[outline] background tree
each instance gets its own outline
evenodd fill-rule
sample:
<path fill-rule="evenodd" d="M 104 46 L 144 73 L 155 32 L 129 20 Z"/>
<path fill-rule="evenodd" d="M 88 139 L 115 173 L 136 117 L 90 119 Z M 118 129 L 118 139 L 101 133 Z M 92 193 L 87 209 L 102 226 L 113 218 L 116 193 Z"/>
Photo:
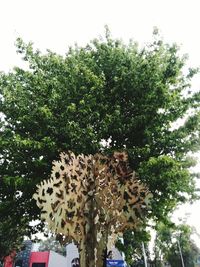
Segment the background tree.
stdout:
<path fill-rule="evenodd" d="M 190 82 L 197 70 L 191 69 L 185 70 L 186 58 L 179 55 L 179 50 L 176 44 L 166 44 L 155 33 L 153 42 L 140 49 L 137 44 L 131 42 L 127 45 L 118 40 L 113 40 L 107 30 L 105 39 L 95 40 L 83 48 L 76 47 L 69 49 L 64 57 L 50 51 L 43 55 L 38 50 L 34 50 L 31 43 L 26 44 L 19 38 L 16 43 L 17 51 L 28 65 L 26 69 L 16 67 L 10 73 L 0 73 L 0 111 L 2 115 L 0 125 L 0 199 L 1 221 L 6 223 L 8 216 L 14 221 L 18 218 L 18 225 L 25 225 L 27 235 L 42 229 L 42 223 L 34 227 L 29 227 L 29 222 L 39 218 L 39 211 L 32 196 L 36 189 L 34 185 L 50 176 L 51 168 L 51 162 L 56 159 L 61 151 L 71 150 L 77 154 L 84 154 L 100 152 L 108 153 L 114 150 L 125 149 L 129 156 L 131 168 L 137 172 L 143 182 L 147 183 L 154 196 L 152 204 L 153 210 L 150 216 L 155 220 L 164 220 L 167 213 L 173 209 L 178 203 L 182 203 L 194 197 L 194 178 L 187 170 L 193 163 L 187 159 L 188 152 L 199 150 L 199 92 L 193 93 L 190 88 Z M 186 118 L 180 126 L 172 127 L 181 118 Z M 5 235 L 14 235 L 11 228 Z"/>
<path fill-rule="evenodd" d="M 139 227 L 136 229 L 130 230 L 130 229 L 124 232 L 123 237 L 123 244 L 121 240 L 116 241 L 116 247 L 125 254 L 127 264 L 133 267 L 137 267 L 144 266 L 144 260 L 142 246 L 142 242 L 144 243 L 145 247 L 145 252 L 148 259 L 149 257 L 149 251 L 148 246 L 151 239 L 151 237 L 150 232 L 149 232 L 145 230 L 141 228 L 143 227 Z"/>
<path fill-rule="evenodd" d="M 15 221 L 13 221 L 13 218 L 9 217 L 11 218 L 6 218 L 6 221 L 2 222 L 0 222 L 0 261 L 5 255 L 9 255 L 10 251 L 15 248 L 20 248 L 21 244 L 23 240 L 23 234 L 27 233 L 25 232 L 26 228 L 24 228 L 24 225 L 17 225 L 19 224 Z M 9 233 L 8 235 L 6 234 Z"/>
<path fill-rule="evenodd" d="M 53 236 L 51 236 L 45 240 L 40 241 L 39 251 L 54 251 L 64 256 L 66 256 L 66 247 L 61 245 L 59 241 L 55 238 L 55 236 L 51 235 Z"/>
<path fill-rule="evenodd" d="M 181 261 L 180 251 L 178 246 L 178 242 L 180 243 L 181 251 L 183 256 L 183 260 L 186 267 L 194 267 L 197 261 L 200 251 L 198 247 L 195 244 L 191 237 L 191 235 L 193 232 L 191 227 L 187 225 L 183 224 L 182 225 L 174 226 L 170 228 L 169 225 L 165 225 L 161 223 L 158 228 L 157 232 L 157 236 L 155 244 L 157 252 L 159 249 L 161 257 L 161 258 L 163 262 L 167 262 L 173 267 L 182 266 Z"/>

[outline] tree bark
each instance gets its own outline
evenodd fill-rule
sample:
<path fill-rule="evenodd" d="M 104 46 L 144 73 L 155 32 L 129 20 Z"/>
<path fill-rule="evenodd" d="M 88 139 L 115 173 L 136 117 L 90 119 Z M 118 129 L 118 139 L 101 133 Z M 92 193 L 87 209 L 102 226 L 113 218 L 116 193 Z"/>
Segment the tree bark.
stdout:
<path fill-rule="evenodd" d="M 87 203 L 89 208 L 88 210 L 90 211 L 87 215 L 87 222 L 85 228 L 85 239 L 81 241 L 80 252 L 80 267 L 102 267 L 106 266 L 105 264 L 106 258 L 107 238 L 107 233 L 102 231 L 102 235 L 100 239 L 101 240 L 97 240 L 97 236 L 98 232 L 97 227 L 97 222 L 95 225 L 95 217 L 97 213 L 97 208 L 96 203 L 92 197 L 91 200 Z"/>
<path fill-rule="evenodd" d="M 106 251 L 107 243 L 107 239 L 106 235 L 102 237 L 100 241 L 97 244 L 97 237 L 96 235 L 92 237 L 93 236 L 89 235 L 88 236 L 85 241 L 82 242 L 80 248 L 80 267 L 106 267 L 106 258 L 107 254 Z M 96 241 L 94 244 L 94 240 Z"/>

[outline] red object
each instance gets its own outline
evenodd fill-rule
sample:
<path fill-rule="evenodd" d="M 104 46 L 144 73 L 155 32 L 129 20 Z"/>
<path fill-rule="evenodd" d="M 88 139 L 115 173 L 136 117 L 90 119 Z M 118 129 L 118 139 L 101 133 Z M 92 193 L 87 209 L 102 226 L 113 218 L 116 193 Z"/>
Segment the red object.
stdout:
<path fill-rule="evenodd" d="M 4 258 L 4 267 L 12 267 L 13 265 L 16 254 L 16 252 L 14 249 L 9 255 Z"/>
<path fill-rule="evenodd" d="M 4 260 L 4 267 L 12 267 L 13 265 L 13 257 L 12 257 L 9 255 L 5 257 Z"/>
<path fill-rule="evenodd" d="M 30 265 L 28 266 L 32 266 L 32 263 L 45 263 L 45 266 L 48 266 L 49 258 L 49 256 L 50 252 L 46 251 L 48 252 L 32 252 L 30 258 Z M 9 265 L 8 267 L 10 267 Z"/>
<path fill-rule="evenodd" d="M 67 264 L 66 258 L 60 255 L 59 254 L 52 251 L 48 251 L 44 252 L 32 252 L 30 257 L 29 266 L 30 267 L 66 267 L 66 262 Z"/>

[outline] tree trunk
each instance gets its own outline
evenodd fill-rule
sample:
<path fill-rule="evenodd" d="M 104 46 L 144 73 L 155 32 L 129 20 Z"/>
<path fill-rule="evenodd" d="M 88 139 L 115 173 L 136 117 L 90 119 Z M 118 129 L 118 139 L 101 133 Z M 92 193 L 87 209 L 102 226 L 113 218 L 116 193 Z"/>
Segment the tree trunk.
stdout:
<path fill-rule="evenodd" d="M 87 209 L 90 211 L 87 215 L 87 222 L 85 228 L 85 239 L 81 241 L 80 250 L 80 267 L 102 267 L 106 266 L 105 263 L 106 257 L 107 237 L 107 233 L 103 232 L 101 237 L 100 240 L 97 240 L 97 235 L 98 233 L 97 228 L 97 224 L 95 224 L 95 217 L 97 213 L 97 211 L 96 202 L 91 197 L 91 200 L 87 203 L 89 208 Z"/>
<path fill-rule="evenodd" d="M 94 240 L 97 241 L 97 240 L 96 236 L 87 236 L 89 237 L 85 241 L 82 241 L 80 248 L 80 267 L 106 267 L 106 258 L 107 254 L 106 251 L 107 239 L 106 237 L 102 237 L 100 241 L 97 243 L 96 241 L 94 244 Z"/>
<path fill-rule="evenodd" d="M 79 248 L 80 263 L 80 267 L 87 267 L 86 262 L 86 251 L 85 240 L 82 240 Z"/>
<path fill-rule="evenodd" d="M 108 234 L 104 233 L 103 232 L 101 240 L 98 243 L 97 249 L 96 266 L 99 267 L 106 267 L 107 250 L 107 242 L 108 240 L 107 235 Z"/>

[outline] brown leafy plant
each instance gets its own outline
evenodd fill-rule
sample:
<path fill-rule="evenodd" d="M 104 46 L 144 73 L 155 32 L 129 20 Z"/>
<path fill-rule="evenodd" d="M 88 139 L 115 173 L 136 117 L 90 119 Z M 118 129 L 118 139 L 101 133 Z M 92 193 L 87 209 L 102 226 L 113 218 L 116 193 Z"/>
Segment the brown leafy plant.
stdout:
<path fill-rule="evenodd" d="M 105 156 L 101 154 L 89 155 L 86 156 L 82 154 L 77 156 L 72 152 L 60 153 L 60 161 L 54 161 L 52 170 L 51 179 L 45 180 L 39 185 L 34 197 L 42 213 L 41 217 L 47 222 L 49 228 L 62 238 L 63 242 L 75 241 L 79 247 L 81 267 L 88 267 L 103 266 L 103 257 L 105 249 L 116 241 L 116 237 L 126 229 L 138 227 L 148 210 L 149 201 L 152 196 L 147 187 L 141 183 L 137 176 L 128 166 L 128 155 L 124 152 L 116 152 L 111 156 Z"/>

